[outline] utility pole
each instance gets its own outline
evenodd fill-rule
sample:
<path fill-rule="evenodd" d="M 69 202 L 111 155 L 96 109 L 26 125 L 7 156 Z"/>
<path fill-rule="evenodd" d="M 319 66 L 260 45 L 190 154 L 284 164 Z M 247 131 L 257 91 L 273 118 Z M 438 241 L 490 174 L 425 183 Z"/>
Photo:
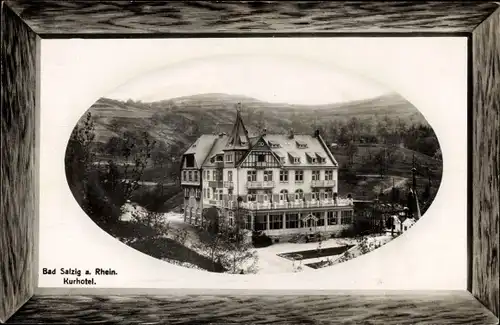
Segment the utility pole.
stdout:
<path fill-rule="evenodd" d="M 414 192 L 415 196 L 416 194 L 416 173 L 417 171 L 416 166 L 415 155 L 413 152 L 412 171 L 412 188 Z"/>

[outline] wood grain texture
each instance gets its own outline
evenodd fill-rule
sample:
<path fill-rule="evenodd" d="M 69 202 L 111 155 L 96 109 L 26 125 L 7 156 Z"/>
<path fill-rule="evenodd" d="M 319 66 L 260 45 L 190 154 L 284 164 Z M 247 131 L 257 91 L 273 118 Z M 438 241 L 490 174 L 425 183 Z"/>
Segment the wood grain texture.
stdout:
<path fill-rule="evenodd" d="M 8 8 L 2 6 L 1 15 L 2 19 L 1 72 L 1 140 L 0 196 L 1 200 L 0 211 L 0 322 L 5 320 L 32 296 L 34 291 L 34 283 L 35 217 L 37 212 L 35 182 L 35 164 L 34 160 L 36 119 L 35 112 L 36 84 L 36 35 Z"/>
<path fill-rule="evenodd" d="M 136 296 L 35 296 L 9 321 L 16 324 L 73 323 L 160 324 L 373 324 L 400 324 L 479 324 L 483 325 L 496 324 L 498 319 L 468 293 L 460 292 L 409 294 L 383 294 L 377 293 L 360 295 L 356 294 L 300 296 L 160 296 L 153 297 Z"/>
<path fill-rule="evenodd" d="M 500 9 L 499 9 L 473 32 L 472 39 L 473 65 L 473 159 L 473 219 L 472 276 L 472 293 L 498 316 L 500 312 L 499 270 L 500 266 L 499 251 L 500 199 L 500 79 Z"/>
<path fill-rule="evenodd" d="M 311 32 L 428 32 L 470 32 L 482 21 L 498 8 L 498 4 L 494 2 L 467 1 L 469 2 L 407 1 L 377 2 L 341 1 L 167 1 L 44 1 L 11 0 L 7 2 L 26 22 L 35 32 L 48 37 L 52 34 L 90 34 L 94 33 L 113 34 L 119 33 L 135 34 L 210 33 L 218 32 L 233 33 L 288 33 Z"/>

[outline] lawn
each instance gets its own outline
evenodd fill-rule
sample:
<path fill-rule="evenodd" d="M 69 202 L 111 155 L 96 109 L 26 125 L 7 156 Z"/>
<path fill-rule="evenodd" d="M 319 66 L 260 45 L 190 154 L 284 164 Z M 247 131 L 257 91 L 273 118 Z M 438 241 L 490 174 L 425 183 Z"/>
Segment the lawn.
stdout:
<path fill-rule="evenodd" d="M 143 253 L 159 259 L 167 259 L 182 262 L 186 262 L 208 271 L 214 272 L 223 270 L 222 266 L 217 265 L 208 258 L 181 244 L 172 239 L 163 237 L 153 238 L 140 239 L 128 245 Z"/>
<path fill-rule="evenodd" d="M 350 249 L 354 245 L 344 245 L 346 246 L 332 247 L 326 248 L 319 250 L 320 249 L 308 250 L 298 251 L 286 253 L 276 254 L 281 257 L 293 260 L 302 260 L 314 258 L 328 257 L 329 256 L 339 255 Z"/>

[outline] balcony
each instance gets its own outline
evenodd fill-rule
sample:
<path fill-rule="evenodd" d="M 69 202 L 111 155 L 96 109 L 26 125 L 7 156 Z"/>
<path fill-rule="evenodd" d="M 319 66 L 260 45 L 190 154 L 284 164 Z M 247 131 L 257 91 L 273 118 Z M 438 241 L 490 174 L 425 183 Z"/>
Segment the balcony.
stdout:
<path fill-rule="evenodd" d="M 315 200 L 307 201 L 299 200 L 288 202 L 285 201 L 273 202 L 266 201 L 262 202 L 242 202 L 240 205 L 241 208 L 251 210 L 262 210 L 285 209 L 307 209 L 311 208 L 332 207 L 344 207 L 353 206 L 353 199 L 343 199 L 340 198 L 336 199 Z"/>
<path fill-rule="evenodd" d="M 299 200 L 288 202 L 284 201 L 274 202 L 267 201 L 261 202 L 240 202 L 240 208 L 250 210 L 272 210 L 295 209 L 304 209 L 328 207 L 346 207 L 353 206 L 353 199 L 343 199 L 339 198 L 336 200 L 330 199 L 305 201 Z M 226 200 L 209 200 L 209 204 L 218 207 L 232 209 L 236 209 L 238 205 L 236 201 Z"/>
<path fill-rule="evenodd" d="M 223 186 L 223 182 L 221 181 L 209 181 L 209 187 L 214 188 L 222 188 Z"/>
<path fill-rule="evenodd" d="M 200 181 L 199 180 L 193 181 L 195 180 L 181 180 L 181 185 L 198 186 L 200 185 Z"/>
<path fill-rule="evenodd" d="M 311 187 L 314 188 L 332 187 L 334 187 L 336 182 L 334 181 L 336 180 L 313 180 L 311 183 Z"/>
<path fill-rule="evenodd" d="M 274 188 L 275 184 L 274 181 L 248 181 L 247 184 L 247 188 L 250 189 L 259 189 Z"/>
<path fill-rule="evenodd" d="M 224 188 L 233 189 L 234 187 L 234 183 L 229 181 L 225 181 L 224 183 L 223 181 L 223 186 Z"/>

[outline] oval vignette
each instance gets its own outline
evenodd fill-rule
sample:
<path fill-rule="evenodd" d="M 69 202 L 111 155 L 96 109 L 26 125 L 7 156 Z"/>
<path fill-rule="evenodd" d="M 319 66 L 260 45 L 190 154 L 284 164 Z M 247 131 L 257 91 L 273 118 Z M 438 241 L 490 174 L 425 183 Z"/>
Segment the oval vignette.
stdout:
<path fill-rule="evenodd" d="M 436 196 L 442 178 L 442 160 L 439 142 L 432 128 L 418 110 L 400 95 L 373 82 L 341 70 L 301 59 L 258 56 L 208 58 L 181 63 L 128 82 L 113 93 L 101 98 L 80 118 L 69 140 L 65 157 L 66 176 L 73 195 L 86 214 L 102 229 L 134 249 L 172 264 L 213 272 L 240 274 L 299 272 L 331 267 L 377 248 L 409 230 L 426 212 Z"/>

